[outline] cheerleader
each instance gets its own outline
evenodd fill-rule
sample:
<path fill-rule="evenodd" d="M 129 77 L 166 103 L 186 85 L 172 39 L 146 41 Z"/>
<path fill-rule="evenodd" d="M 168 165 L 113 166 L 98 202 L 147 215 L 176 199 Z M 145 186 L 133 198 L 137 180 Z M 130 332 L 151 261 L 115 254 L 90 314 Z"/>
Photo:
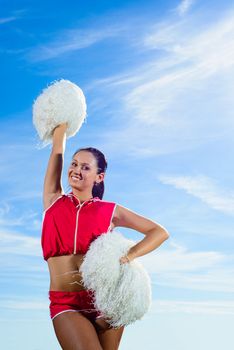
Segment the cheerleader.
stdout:
<path fill-rule="evenodd" d="M 61 181 L 68 123 L 62 123 L 54 128 L 52 135 L 52 148 L 44 180 L 43 199 L 44 206 L 41 241 L 44 258 L 48 265 L 50 276 L 50 286 L 48 294 L 50 302 L 50 315 L 58 342 L 64 350 L 118 350 L 125 326 L 115 328 L 111 327 L 100 310 L 94 306 L 92 291 L 84 287 L 82 280 L 82 275 L 79 269 L 90 244 L 104 232 L 112 232 L 115 227 L 126 227 L 142 233 L 145 237 L 139 242 L 130 248 L 128 252 L 119 259 L 120 265 L 130 263 L 136 258 L 144 255 L 159 247 L 169 236 L 167 230 L 157 223 L 130 210 L 114 202 L 104 200 L 104 180 L 107 167 L 107 162 L 104 155 L 100 150 L 91 147 L 77 149 L 73 155 L 68 169 L 67 176 L 71 191 L 66 194 L 63 189 Z"/>

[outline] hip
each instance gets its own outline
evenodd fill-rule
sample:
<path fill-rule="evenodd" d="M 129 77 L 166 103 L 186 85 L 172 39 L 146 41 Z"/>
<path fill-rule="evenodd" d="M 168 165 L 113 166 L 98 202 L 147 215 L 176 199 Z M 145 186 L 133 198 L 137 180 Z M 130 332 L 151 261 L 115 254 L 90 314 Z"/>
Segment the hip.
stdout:
<path fill-rule="evenodd" d="M 102 317 L 102 313 L 95 307 L 94 300 L 94 295 L 93 291 L 85 289 L 80 291 L 65 291 L 49 290 L 48 295 L 49 293 L 50 306 L 49 304 L 50 314 L 52 320 L 59 315 L 65 312 L 80 312 L 88 318 L 94 320 L 97 318 Z"/>

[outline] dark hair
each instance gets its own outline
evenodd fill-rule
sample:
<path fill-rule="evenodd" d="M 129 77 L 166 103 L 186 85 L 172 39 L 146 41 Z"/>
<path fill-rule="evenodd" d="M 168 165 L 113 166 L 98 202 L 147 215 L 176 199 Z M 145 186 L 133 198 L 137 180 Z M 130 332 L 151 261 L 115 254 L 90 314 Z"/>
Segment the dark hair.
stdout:
<path fill-rule="evenodd" d="M 107 162 L 103 153 L 99 150 L 95 148 L 91 147 L 88 147 L 84 148 L 80 148 L 76 150 L 72 157 L 73 157 L 80 151 L 87 151 L 93 154 L 96 159 L 97 165 L 98 171 L 97 169 L 97 174 L 102 173 L 100 172 L 105 172 L 107 168 Z M 104 182 L 102 181 L 98 184 L 95 183 L 92 189 L 92 196 L 94 197 L 98 197 L 101 199 L 103 198 L 104 192 Z"/>

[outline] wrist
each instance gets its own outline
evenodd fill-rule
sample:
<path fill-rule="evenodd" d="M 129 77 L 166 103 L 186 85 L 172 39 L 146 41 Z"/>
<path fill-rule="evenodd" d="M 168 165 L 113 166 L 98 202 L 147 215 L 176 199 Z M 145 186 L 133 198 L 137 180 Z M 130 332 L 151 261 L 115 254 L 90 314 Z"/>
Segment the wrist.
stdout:
<path fill-rule="evenodd" d="M 130 261 L 134 260 L 136 256 L 135 255 L 134 253 L 129 250 L 126 255 L 125 255 L 128 260 Z"/>
<path fill-rule="evenodd" d="M 55 127 L 52 131 L 52 134 L 57 133 L 65 133 L 67 129 L 68 125 L 67 127 L 67 123 L 62 123 L 64 124 L 60 124 Z"/>

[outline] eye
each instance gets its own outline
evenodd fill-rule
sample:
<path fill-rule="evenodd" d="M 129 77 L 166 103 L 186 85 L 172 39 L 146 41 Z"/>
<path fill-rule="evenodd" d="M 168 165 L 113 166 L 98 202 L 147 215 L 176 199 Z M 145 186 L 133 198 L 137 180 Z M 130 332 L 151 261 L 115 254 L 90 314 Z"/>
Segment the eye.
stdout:
<path fill-rule="evenodd" d="M 83 169 L 87 170 L 91 169 L 87 166 L 82 166 Z M 76 166 L 77 165 L 76 162 L 72 162 L 71 164 L 72 166 L 75 165 Z"/>

